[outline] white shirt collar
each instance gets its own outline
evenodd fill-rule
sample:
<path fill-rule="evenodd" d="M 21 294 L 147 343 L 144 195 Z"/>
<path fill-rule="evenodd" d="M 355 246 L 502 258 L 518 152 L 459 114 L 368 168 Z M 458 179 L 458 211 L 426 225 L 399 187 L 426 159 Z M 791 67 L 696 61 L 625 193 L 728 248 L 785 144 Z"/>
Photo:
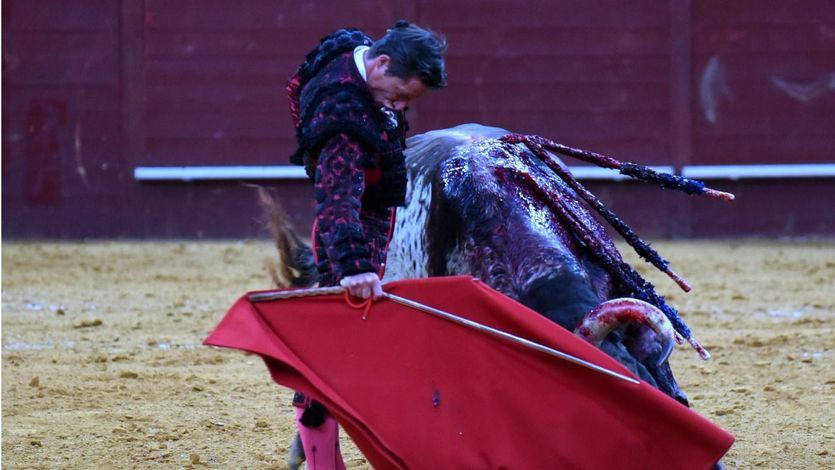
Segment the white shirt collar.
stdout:
<path fill-rule="evenodd" d="M 358 70 L 363 79 L 367 81 L 366 70 L 364 56 L 365 51 L 369 50 L 371 48 L 368 46 L 364 46 L 360 45 L 362 46 L 357 46 L 354 50 L 354 59 Z"/>

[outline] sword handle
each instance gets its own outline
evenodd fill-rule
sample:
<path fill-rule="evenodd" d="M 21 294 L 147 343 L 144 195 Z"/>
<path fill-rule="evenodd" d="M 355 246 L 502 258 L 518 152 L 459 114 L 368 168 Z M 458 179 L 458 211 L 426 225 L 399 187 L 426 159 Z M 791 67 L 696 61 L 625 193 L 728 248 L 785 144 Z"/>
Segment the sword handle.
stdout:
<path fill-rule="evenodd" d="M 327 295 L 342 294 L 346 288 L 339 286 L 332 287 L 323 287 L 299 289 L 295 289 L 268 291 L 251 294 L 247 298 L 252 302 L 259 302 L 276 300 L 293 298 L 317 296 Z"/>

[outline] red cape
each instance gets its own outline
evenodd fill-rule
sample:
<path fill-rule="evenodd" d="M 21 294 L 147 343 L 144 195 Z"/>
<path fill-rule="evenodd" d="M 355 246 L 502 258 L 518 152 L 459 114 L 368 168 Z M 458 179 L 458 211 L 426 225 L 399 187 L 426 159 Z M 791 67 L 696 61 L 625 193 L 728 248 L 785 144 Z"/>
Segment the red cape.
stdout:
<path fill-rule="evenodd" d="M 245 296 L 238 300 L 205 343 L 248 351 L 262 355 L 275 382 L 300 391 L 325 404 L 375 468 L 709 468 L 731 447 L 733 436 L 645 383 L 635 385 L 383 299 L 374 303 L 365 321 L 360 310 L 350 308 L 340 294 L 252 303 Z M 387 284 L 386 291 L 514 334 L 632 377 L 627 369 L 598 349 L 517 302 L 466 276 L 403 281 Z"/>

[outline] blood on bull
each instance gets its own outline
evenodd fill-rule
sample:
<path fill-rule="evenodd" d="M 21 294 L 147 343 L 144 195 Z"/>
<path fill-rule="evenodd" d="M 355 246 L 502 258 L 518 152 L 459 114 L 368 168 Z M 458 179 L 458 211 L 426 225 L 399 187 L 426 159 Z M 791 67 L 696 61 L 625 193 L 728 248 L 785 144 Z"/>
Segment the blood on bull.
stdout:
<path fill-rule="evenodd" d="M 575 179 L 556 154 L 561 153 L 616 170 L 631 177 L 664 187 L 726 200 L 734 199 L 730 194 L 706 188 L 701 182 L 653 171 L 646 167 L 557 144 L 541 137 L 513 134 L 503 129 L 468 124 L 415 136 L 408 141 L 406 156 L 408 183 L 405 207 L 398 209 L 393 239 L 390 243 L 384 280 L 466 274 L 480 279 L 495 289 L 515 299 L 601 348 L 645 381 L 687 406 L 687 398 L 675 381 L 667 359 L 675 340 L 688 341 L 705 360 L 709 356 L 673 307 L 625 261 L 592 210 L 612 226 L 640 256 L 670 276 L 685 292 L 691 288 L 655 251 Z M 262 191 L 262 201 L 268 211 L 282 262 L 275 277 L 287 279 L 295 286 L 312 284 L 315 278 L 310 251 L 290 229 L 276 202 Z"/>

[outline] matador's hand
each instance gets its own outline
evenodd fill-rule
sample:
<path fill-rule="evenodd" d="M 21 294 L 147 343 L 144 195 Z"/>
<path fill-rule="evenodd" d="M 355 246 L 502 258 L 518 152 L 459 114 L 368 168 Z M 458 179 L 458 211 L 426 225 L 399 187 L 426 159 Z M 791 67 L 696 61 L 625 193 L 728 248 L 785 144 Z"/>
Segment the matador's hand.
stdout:
<path fill-rule="evenodd" d="M 370 272 L 345 277 L 340 281 L 340 285 L 346 288 L 351 295 L 365 299 L 373 296 L 375 300 L 383 295 L 382 282 L 376 273 Z"/>

